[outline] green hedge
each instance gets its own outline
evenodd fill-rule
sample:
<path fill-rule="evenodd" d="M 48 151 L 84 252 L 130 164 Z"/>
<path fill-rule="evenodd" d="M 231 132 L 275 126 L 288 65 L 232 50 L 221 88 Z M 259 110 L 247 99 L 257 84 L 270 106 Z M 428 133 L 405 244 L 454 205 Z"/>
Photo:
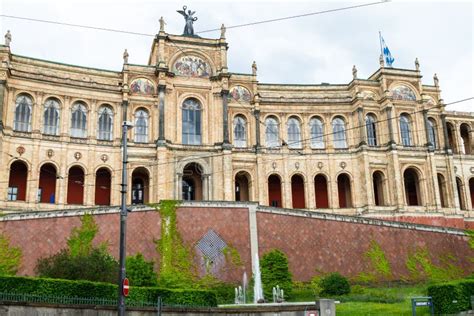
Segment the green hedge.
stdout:
<path fill-rule="evenodd" d="M 117 285 L 113 284 L 97 282 L 56 279 L 9 276 L 0 276 L 0 293 L 9 293 L 30 294 L 46 296 L 82 297 L 86 298 L 109 299 L 117 299 Z M 213 306 L 217 306 L 217 299 L 214 291 L 190 289 L 167 289 L 156 287 L 135 287 L 131 286 L 128 300 L 140 302 L 156 302 L 159 295 L 165 305 Z"/>
<path fill-rule="evenodd" d="M 474 280 L 461 280 L 463 281 L 452 282 L 440 284 L 436 284 L 428 287 L 428 296 L 432 297 L 436 314 L 452 314 L 471 309 L 470 297 L 474 295 Z"/>

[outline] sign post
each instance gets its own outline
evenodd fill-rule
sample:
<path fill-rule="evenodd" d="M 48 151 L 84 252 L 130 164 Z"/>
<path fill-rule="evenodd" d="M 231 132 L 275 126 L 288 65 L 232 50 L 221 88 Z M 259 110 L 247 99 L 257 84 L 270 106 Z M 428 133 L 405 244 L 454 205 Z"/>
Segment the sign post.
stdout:
<path fill-rule="evenodd" d="M 129 294 L 129 282 L 128 278 L 126 278 L 123 280 L 123 284 L 122 287 L 123 285 L 122 291 L 124 296 L 127 297 Z"/>
<path fill-rule="evenodd" d="M 412 316 L 416 316 L 416 308 L 419 307 L 429 307 L 430 313 L 430 315 L 434 315 L 434 307 L 432 299 L 432 297 L 414 297 L 411 299 L 412 307 Z"/>

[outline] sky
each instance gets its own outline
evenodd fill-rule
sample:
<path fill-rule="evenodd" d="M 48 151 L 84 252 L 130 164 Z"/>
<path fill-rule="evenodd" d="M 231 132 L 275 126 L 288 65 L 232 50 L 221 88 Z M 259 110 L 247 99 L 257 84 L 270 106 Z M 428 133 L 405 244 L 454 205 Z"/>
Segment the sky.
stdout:
<path fill-rule="evenodd" d="M 403 1 L 395 0 L 366 7 L 226 30 L 226 38 L 229 45 L 228 64 L 230 72 L 251 73 L 251 64 L 255 60 L 258 66 L 258 81 L 264 83 L 319 84 L 323 82 L 335 84 L 346 84 L 352 80 L 352 66 L 356 64 L 359 78 L 367 78 L 377 70 L 380 51 L 379 34 L 380 30 L 395 60 L 393 67 L 414 69 L 414 59 L 418 57 L 424 84 L 433 84 L 433 75 L 437 72 L 444 102 L 449 103 L 474 96 L 474 1 Z M 48 20 L 150 34 L 156 34 L 159 29 L 159 19 L 162 15 L 166 21 L 165 32 L 172 34 L 183 34 L 184 18 L 175 11 L 186 5 L 195 12 L 198 19 L 194 24 L 195 32 L 219 28 L 222 23 L 229 26 L 350 6 L 379 2 L 375 0 L 345 2 L 335 1 L 179 1 L 137 0 L 132 1 L 114 0 L 67 0 L 0 0 L 0 14 Z M 9 29 L 12 34 L 11 51 L 15 54 L 82 66 L 120 71 L 123 63 L 122 56 L 124 49 L 128 48 L 130 64 L 147 64 L 153 37 L 126 34 L 55 25 L 0 17 L 0 31 L 2 35 Z M 474 100 L 448 106 L 448 110 L 474 112 Z M 219 38 L 220 32 L 201 33 L 202 37 Z"/>

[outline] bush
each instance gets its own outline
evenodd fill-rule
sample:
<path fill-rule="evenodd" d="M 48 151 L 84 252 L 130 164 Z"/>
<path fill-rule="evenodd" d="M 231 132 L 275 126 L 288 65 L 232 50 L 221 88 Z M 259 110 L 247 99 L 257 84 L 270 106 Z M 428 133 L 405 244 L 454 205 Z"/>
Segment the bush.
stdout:
<path fill-rule="evenodd" d="M 288 267 L 288 261 L 286 255 L 282 252 L 276 249 L 269 252 L 262 257 L 261 264 L 261 278 L 263 286 L 264 293 L 264 297 L 268 300 L 272 297 L 272 289 L 278 285 L 284 292 L 285 299 L 291 297 L 292 289 L 292 277 Z"/>
<path fill-rule="evenodd" d="M 154 265 L 153 261 L 146 261 L 141 253 L 138 253 L 134 256 L 130 256 L 126 258 L 126 274 L 130 281 L 130 286 L 157 286 L 157 275 L 154 271 Z"/>
<path fill-rule="evenodd" d="M 73 257 L 68 250 L 63 250 L 53 256 L 39 259 L 36 268 L 36 273 L 41 277 L 57 278 L 61 279 L 78 280 L 86 280 L 102 282 L 116 283 L 118 278 L 119 265 L 117 261 L 103 249 L 95 248 L 88 254 L 80 254 Z"/>
<path fill-rule="evenodd" d="M 428 296 L 432 297 L 436 314 L 452 314 L 471 309 L 470 302 L 470 298 L 474 293 L 474 281 L 470 280 L 464 280 L 457 282 L 452 282 L 434 285 L 428 287 Z"/>
<path fill-rule="evenodd" d="M 22 252 L 20 248 L 10 246 L 10 242 L 7 236 L 0 234 L 0 275 L 15 275 L 20 265 L 22 257 Z"/>
<path fill-rule="evenodd" d="M 350 293 L 350 285 L 347 279 L 338 273 L 333 273 L 326 276 L 321 279 L 320 284 L 322 290 L 321 295 L 342 295 Z"/>
<path fill-rule="evenodd" d="M 0 276 L 0 293 L 7 293 L 30 294 L 45 296 L 78 297 L 104 299 L 117 299 L 118 288 L 115 284 L 96 282 L 40 278 L 20 277 Z M 169 305 L 178 305 L 205 306 L 212 307 L 217 306 L 216 294 L 212 291 L 206 290 L 184 289 L 165 289 L 157 287 L 138 287 L 132 286 L 130 289 L 130 295 L 126 301 L 143 302 L 148 302 L 153 303 L 157 301 L 158 296 L 161 296 L 164 304 Z"/>

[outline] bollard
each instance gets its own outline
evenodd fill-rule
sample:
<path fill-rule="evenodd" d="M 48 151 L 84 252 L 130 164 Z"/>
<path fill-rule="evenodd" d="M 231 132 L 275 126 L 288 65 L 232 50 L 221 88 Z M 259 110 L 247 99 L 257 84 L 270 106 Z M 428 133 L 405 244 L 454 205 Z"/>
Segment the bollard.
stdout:
<path fill-rule="evenodd" d="M 161 296 L 158 296 L 157 309 L 157 315 L 160 316 L 161 316 L 162 312 L 162 301 Z"/>

